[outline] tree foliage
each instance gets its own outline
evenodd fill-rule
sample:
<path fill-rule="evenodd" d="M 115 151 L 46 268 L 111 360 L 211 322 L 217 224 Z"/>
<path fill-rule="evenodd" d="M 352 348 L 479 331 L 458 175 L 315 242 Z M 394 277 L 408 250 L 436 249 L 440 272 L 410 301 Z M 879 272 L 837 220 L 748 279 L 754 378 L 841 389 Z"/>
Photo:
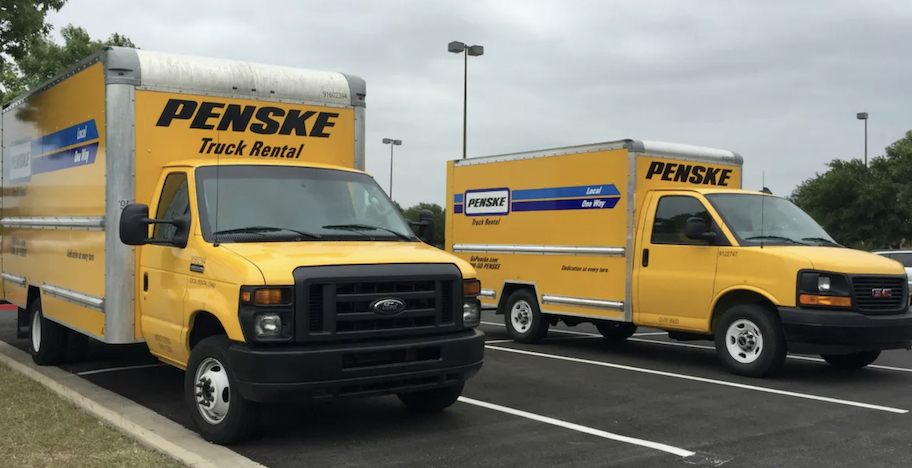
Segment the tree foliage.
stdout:
<path fill-rule="evenodd" d="M 867 169 L 861 160 L 855 159 L 849 161 L 835 160 L 828 164 L 829 170 L 801 183 L 790 196 L 791 200 L 813 217 L 838 241 L 848 246 L 868 250 L 872 249 L 908 247 L 912 238 L 912 130 L 886 148 L 885 155 L 871 159 Z"/>
<path fill-rule="evenodd" d="M 0 75 L 0 85 L 5 91 L 4 102 L 49 79 L 105 46 L 115 46 L 136 47 L 129 38 L 117 33 L 112 34 L 107 40 L 93 40 L 85 29 L 70 24 L 60 29 L 64 44 L 58 44 L 47 34 L 31 39 L 27 45 L 27 53 L 18 59 Z"/>
<path fill-rule="evenodd" d="M 10 63 L 9 59 L 17 61 L 23 58 L 27 53 L 27 47 L 29 43 L 50 33 L 51 27 L 46 20 L 47 14 L 52 11 L 59 11 L 65 4 L 67 0 L 4 0 L 0 5 L 0 74 L 6 74 L 6 70 Z"/>

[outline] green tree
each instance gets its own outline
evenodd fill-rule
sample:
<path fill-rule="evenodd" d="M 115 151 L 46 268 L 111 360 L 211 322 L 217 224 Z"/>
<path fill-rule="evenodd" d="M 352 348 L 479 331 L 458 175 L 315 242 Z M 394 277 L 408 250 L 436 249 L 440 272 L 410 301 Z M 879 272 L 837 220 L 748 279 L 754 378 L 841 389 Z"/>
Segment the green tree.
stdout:
<path fill-rule="evenodd" d="M 52 11 L 59 11 L 65 4 L 67 0 L 4 0 L 0 6 L 0 76 L 6 77 L 9 73 L 7 69 L 14 62 L 22 59 L 27 53 L 27 45 L 33 41 L 49 34 L 52 28 L 46 21 L 47 14 Z"/>
<path fill-rule="evenodd" d="M 814 218 L 838 241 L 848 246 L 863 249 L 894 248 L 906 245 L 912 237 L 912 131 L 908 131 L 904 137 L 886 148 L 885 155 L 871 159 L 867 169 L 859 158 L 848 161 L 834 160 L 827 164 L 829 170 L 805 181 L 796 188 L 790 199 Z"/>
<path fill-rule="evenodd" d="M 102 47 L 108 45 L 115 46 L 136 47 L 130 39 L 117 33 L 112 34 L 107 40 L 93 40 L 85 29 L 70 24 L 61 29 L 63 44 L 55 43 L 48 34 L 32 39 L 27 45 L 27 54 L 21 57 L 0 76 L 0 85 L 5 91 L 4 102 L 49 79 L 93 53 Z"/>

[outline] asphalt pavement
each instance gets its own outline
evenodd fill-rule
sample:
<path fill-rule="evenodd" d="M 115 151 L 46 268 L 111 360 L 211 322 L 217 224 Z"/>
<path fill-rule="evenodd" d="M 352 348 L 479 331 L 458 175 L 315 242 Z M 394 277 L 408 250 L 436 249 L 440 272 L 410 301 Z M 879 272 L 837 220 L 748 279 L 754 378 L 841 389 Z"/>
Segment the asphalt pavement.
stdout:
<path fill-rule="evenodd" d="M 676 342 L 657 330 L 643 329 L 623 346 L 612 346 L 600 338 L 592 325 L 553 328 L 543 343 L 525 346 L 507 339 L 502 317 L 486 312 L 482 326 L 488 340 L 484 368 L 469 382 L 461 400 L 445 412 L 430 416 L 410 415 L 395 396 L 268 408 L 256 440 L 232 447 L 237 453 L 270 467 L 328 466 L 333 467 L 659 467 L 682 466 L 764 467 L 894 467 L 912 464 L 912 394 L 912 351 L 885 352 L 872 368 L 843 373 L 813 357 L 791 356 L 781 376 L 768 380 L 736 377 L 723 370 L 709 342 Z M 142 345 L 113 347 L 93 343 L 88 361 L 60 367 L 134 401 L 192 430 L 192 424 L 182 399 L 183 372 L 157 362 Z M 0 314 L 0 340 L 27 351 L 28 341 L 14 339 L 15 312 Z"/>

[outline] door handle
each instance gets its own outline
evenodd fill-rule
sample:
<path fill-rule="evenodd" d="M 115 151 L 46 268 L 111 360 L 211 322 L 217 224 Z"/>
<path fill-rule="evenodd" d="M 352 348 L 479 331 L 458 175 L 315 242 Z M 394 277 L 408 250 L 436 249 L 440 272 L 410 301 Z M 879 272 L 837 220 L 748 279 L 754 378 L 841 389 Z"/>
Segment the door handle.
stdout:
<path fill-rule="evenodd" d="M 144 273 L 143 276 L 143 291 L 148 291 L 148 273 Z"/>
<path fill-rule="evenodd" d="M 642 264 L 643 267 L 647 267 L 649 262 L 649 249 L 644 249 L 643 251 Z"/>

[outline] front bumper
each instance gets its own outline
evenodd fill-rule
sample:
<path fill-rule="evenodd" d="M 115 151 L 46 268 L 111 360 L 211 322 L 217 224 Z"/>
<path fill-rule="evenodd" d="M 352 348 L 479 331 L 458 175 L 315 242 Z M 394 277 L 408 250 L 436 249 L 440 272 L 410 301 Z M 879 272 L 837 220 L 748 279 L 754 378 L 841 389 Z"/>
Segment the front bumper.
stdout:
<path fill-rule="evenodd" d="M 882 316 L 871 316 L 849 311 L 840 311 L 779 307 L 779 314 L 790 352 L 813 354 L 843 354 L 871 350 L 912 349 L 912 307 L 902 314 Z"/>
<path fill-rule="evenodd" d="M 435 388 L 464 382 L 476 374 L 482 366 L 484 351 L 484 335 L 481 331 L 473 329 L 449 334 L 364 343 L 285 347 L 251 347 L 244 343 L 237 343 L 229 348 L 229 359 L 237 380 L 237 391 L 246 399 L 259 402 L 292 401 L 311 398 L 326 398 L 348 396 L 372 396 Z"/>

